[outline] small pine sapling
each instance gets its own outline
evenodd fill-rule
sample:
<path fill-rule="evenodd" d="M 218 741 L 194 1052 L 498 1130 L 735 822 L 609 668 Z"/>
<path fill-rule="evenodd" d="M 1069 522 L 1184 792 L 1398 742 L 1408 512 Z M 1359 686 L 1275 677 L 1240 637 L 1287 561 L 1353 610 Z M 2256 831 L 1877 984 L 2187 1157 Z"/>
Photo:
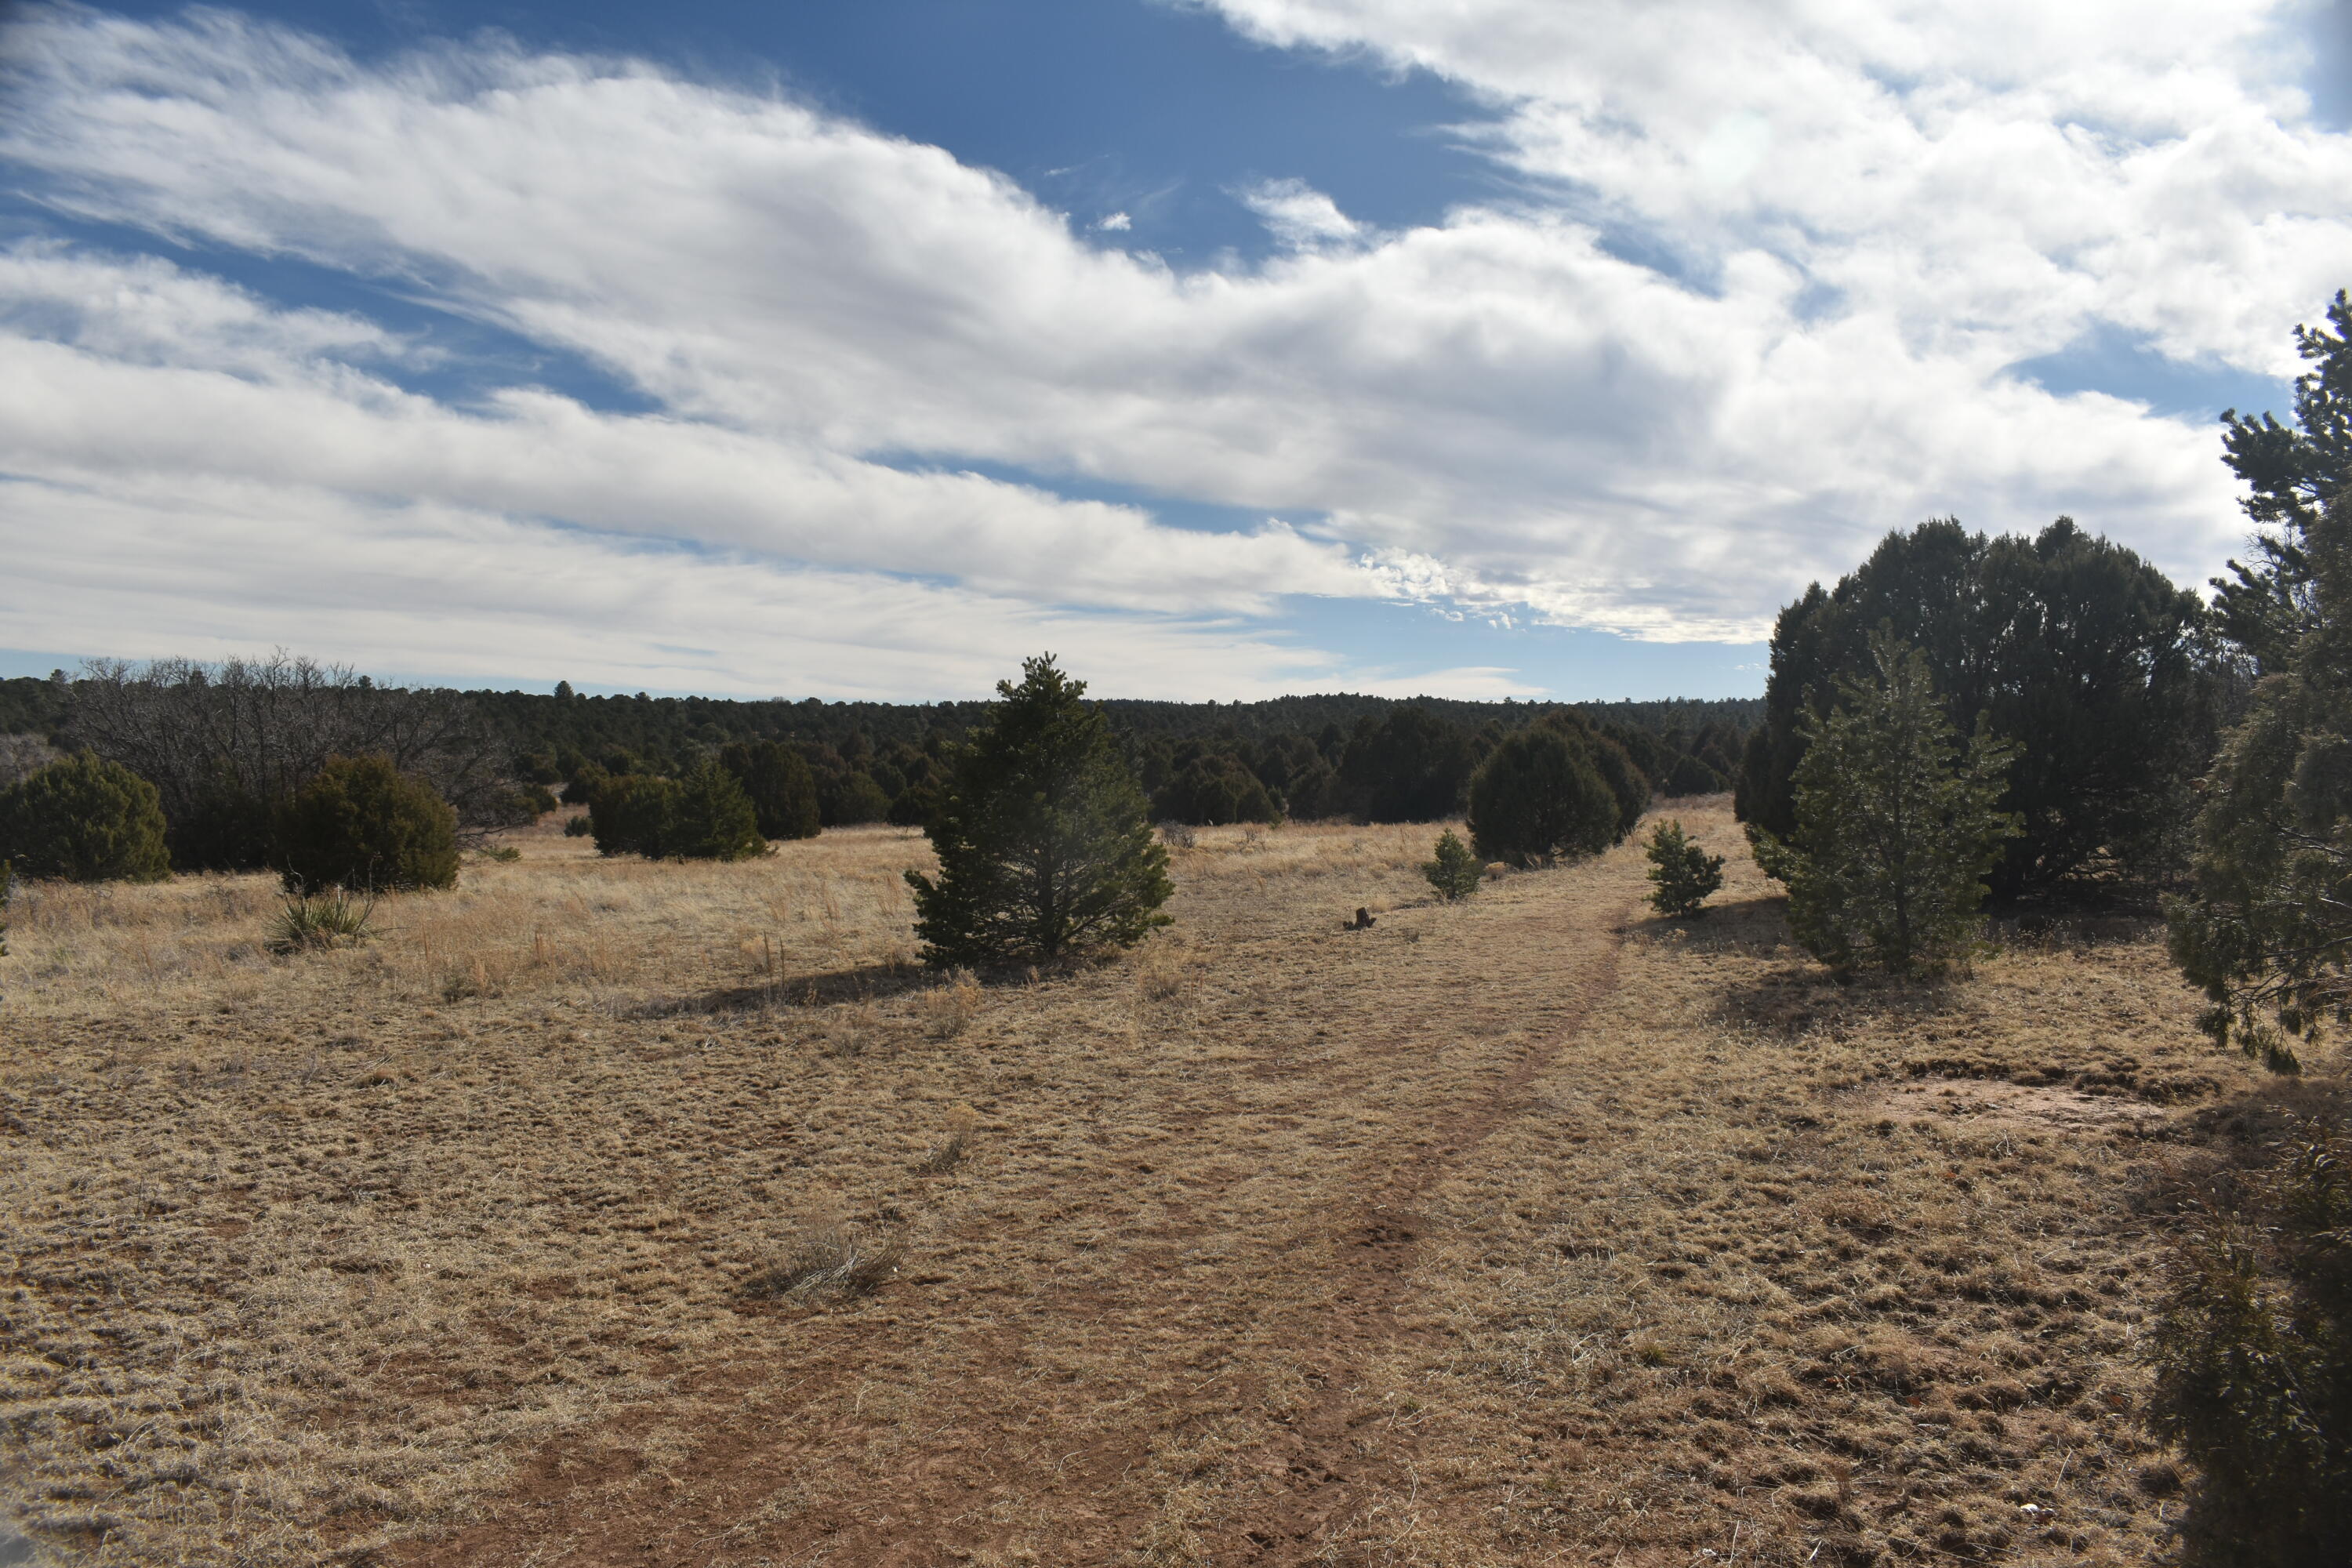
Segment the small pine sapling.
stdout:
<path fill-rule="evenodd" d="M 1423 866 L 1423 875 L 1443 899 L 1450 902 L 1465 900 L 1475 893 L 1485 874 L 1483 865 L 1455 832 L 1448 828 L 1435 843 L 1434 858 Z"/>
<path fill-rule="evenodd" d="M 1703 900 L 1722 887 L 1724 857 L 1709 854 L 1687 838 L 1678 819 L 1655 825 L 1647 849 L 1653 889 L 1649 901 L 1661 914 L 1672 918 L 1692 917 L 1703 913 Z"/>

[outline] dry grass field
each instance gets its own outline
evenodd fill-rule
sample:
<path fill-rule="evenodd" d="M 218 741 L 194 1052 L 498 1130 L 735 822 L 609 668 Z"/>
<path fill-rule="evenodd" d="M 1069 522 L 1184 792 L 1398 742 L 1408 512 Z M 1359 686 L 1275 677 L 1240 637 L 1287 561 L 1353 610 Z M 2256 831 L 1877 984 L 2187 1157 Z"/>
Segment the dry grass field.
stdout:
<path fill-rule="evenodd" d="M 1649 918 L 1640 849 L 1492 883 L 1466 906 L 1436 905 L 1417 876 L 1433 828 L 1214 829 L 1175 856 L 1176 926 L 1121 962 L 1071 975 L 935 979 L 914 970 L 903 868 L 926 861 L 920 836 L 887 828 L 835 833 L 744 867 L 604 862 L 548 824 L 445 894 L 386 901 L 377 941 L 351 951 L 272 956 L 267 879 L 189 879 L 153 888 L 31 889 L 0 968 L 2 1480 L 22 1525 L 63 1561 L 105 1563 L 743 1564 L 2145 1563 L 2162 1560 L 2180 1474 L 2145 1432 L 2138 1346 L 2158 1277 L 2158 1184 L 2273 1091 L 2203 1043 L 2153 932 L 2126 922 L 2038 931 L 1937 986 L 1832 985 L 1788 943 L 1777 900 L 1741 853 L 1715 913 L 1686 925 Z M 1678 804 L 1703 843 L 1738 844 L 1720 801 Z"/>

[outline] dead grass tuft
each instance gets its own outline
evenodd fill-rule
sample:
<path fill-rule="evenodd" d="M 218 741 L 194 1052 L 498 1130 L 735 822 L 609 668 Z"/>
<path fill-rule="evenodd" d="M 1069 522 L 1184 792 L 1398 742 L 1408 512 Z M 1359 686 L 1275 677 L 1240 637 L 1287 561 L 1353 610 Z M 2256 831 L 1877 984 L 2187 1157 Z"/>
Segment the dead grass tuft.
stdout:
<path fill-rule="evenodd" d="M 744 1293 L 755 1299 L 814 1300 L 828 1298 L 855 1298 L 872 1294 L 898 1272 L 906 1253 L 903 1240 L 897 1237 L 866 1237 L 842 1226 L 826 1226 L 798 1237 L 782 1260 L 753 1274 L 744 1281 Z"/>

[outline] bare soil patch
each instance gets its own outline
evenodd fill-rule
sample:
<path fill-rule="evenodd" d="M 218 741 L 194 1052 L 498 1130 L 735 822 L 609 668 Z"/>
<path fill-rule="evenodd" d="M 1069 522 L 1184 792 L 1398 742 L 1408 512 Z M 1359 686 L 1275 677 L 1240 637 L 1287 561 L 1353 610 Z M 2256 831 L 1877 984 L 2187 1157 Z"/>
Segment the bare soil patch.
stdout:
<path fill-rule="evenodd" d="M 1433 828 L 1211 830 L 1176 856 L 1178 926 L 1121 963 L 1069 975 L 942 984 L 912 971 L 901 870 L 926 847 L 894 829 L 834 834 L 745 868 L 604 863 L 549 826 L 443 898 L 394 900 L 372 947 L 282 959 L 260 947 L 267 885 L 226 878 L 95 893 L 41 888 L 22 909 L 0 1056 L 0 1202 L 11 1258 L 0 1388 L 18 1518 L 53 1548 L 87 1562 L 541 1563 L 2144 1562 L 2163 1550 L 2171 1482 L 2137 1415 L 2157 1242 L 2135 1197 L 2249 1079 L 2193 1033 L 2194 1003 L 2145 933 L 2014 946 L 1938 987 L 1832 986 L 1789 947 L 1777 900 L 1741 856 L 1719 912 L 1688 924 L 1649 919 L 1637 847 L 1566 869 L 1498 879 L 1465 907 L 1433 904 L 1416 874 Z M 1675 809 L 1715 848 L 1738 842 L 1719 803 Z"/>

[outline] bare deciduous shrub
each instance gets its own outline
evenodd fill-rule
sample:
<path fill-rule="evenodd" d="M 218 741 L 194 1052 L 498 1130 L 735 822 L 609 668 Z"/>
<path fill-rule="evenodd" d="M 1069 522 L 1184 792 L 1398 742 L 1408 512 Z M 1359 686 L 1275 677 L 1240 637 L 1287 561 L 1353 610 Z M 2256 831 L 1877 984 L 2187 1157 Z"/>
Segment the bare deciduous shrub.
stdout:
<path fill-rule="evenodd" d="M 1172 821 L 1164 821 L 1158 825 L 1158 832 L 1162 843 L 1171 847 L 1196 848 L 1199 843 L 1197 829 L 1188 825 Z"/>
<path fill-rule="evenodd" d="M 0 787 L 5 787 L 58 760 L 61 754 L 39 736 L 31 734 L 0 734 Z"/>
<path fill-rule="evenodd" d="M 826 1296 L 851 1298 L 871 1294 L 897 1272 L 904 1255 L 904 1244 L 898 1237 L 864 1237 L 842 1226 L 827 1226 L 803 1233 L 782 1261 L 752 1275 L 744 1283 L 745 1293 L 760 1300 L 793 1298 L 806 1300 Z"/>

